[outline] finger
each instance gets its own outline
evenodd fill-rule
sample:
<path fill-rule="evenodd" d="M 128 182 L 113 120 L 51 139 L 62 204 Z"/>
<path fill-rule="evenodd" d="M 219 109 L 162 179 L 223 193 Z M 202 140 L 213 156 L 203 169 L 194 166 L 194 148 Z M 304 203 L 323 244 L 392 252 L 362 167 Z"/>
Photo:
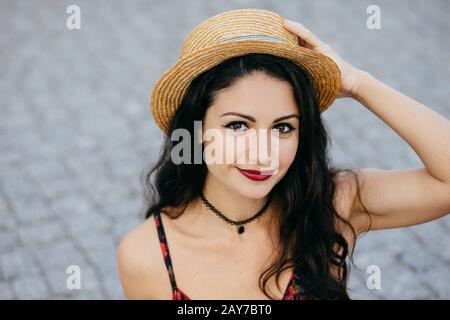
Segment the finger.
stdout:
<path fill-rule="evenodd" d="M 310 47 L 315 48 L 316 48 L 322 45 L 322 42 L 308 29 L 301 24 L 297 22 L 295 22 L 291 20 L 285 19 L 284 22 L 284 26 L 289 30 L 297 35 L 305 41 Z"/>

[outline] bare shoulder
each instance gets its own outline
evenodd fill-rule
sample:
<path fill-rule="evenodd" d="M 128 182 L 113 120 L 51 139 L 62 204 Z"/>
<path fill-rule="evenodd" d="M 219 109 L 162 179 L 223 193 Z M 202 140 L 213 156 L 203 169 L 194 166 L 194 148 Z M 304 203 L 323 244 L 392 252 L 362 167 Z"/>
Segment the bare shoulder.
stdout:
<path fill-rule="evenodd" d="M 125 295 L 128 299 L 161 299 L 161 297 L 170 297 L 170 289 L 168 277 L 159 243 L 154 217 L 151 216 L 124 236 L 119 245 L 117 253 L 117 266 L 120 279 Z"/>

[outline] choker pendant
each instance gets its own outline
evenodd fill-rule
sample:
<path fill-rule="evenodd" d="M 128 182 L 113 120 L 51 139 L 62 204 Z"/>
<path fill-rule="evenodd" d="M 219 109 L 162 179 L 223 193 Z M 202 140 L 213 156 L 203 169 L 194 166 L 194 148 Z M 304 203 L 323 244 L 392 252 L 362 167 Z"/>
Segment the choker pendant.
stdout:
<path fill-rule="evenodd" d="M 245 230 L 244 226 L 242 225 L 240 225 L 237 230 L 239 234 L 242 234 Z"/>

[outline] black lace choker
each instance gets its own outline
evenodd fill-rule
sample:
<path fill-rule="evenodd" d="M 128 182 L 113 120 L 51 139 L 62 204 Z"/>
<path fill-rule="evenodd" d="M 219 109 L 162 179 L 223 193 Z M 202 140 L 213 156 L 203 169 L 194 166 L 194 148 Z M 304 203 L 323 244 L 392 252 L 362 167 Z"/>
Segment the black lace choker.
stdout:
<path fill-rule="evenodd" d="M 270 194 L 268 199 L 266 203 L 261 210 L 260 210 L 253 216 L 245 220 L 239 221 L 234 221 L 228 218 L 224 215 L 209 202 L 205 197 L 203 193 L 201 193 L 200 197 L 207 208 L 214 212 L 214 213 L 226 222 L 232 225 L 238 226 L 237 231 L 240 235 L 241 234 L 245 231 L 245 229 L 243 225 L 248 223 L 256 219 L 262 215 L 267 209 L 271 201 L 272 196 Z"/>

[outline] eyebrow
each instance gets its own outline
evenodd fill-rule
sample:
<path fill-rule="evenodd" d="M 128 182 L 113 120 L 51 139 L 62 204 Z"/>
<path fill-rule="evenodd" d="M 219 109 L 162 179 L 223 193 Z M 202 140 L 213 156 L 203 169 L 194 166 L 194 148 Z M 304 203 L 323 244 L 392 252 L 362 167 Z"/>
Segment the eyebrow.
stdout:
<path fill-rule="evenodd" d="M 255 118 L 249 115 L 244 114 L 236 112 L 228 112 L 223 114 L 219 117 L 221 117 L 229 115 L 233 115 L 241 117 L 247 119 L 252 122 L 256 122 Z M 289 115 L 283 116 L 278 118 L 273 121 L 273 123 L 276 123 L 282 120 L 285 120 L 291 118 L 295 118 L 299 119 L 299 116 L 296 114 L 291 114 Z"/>

